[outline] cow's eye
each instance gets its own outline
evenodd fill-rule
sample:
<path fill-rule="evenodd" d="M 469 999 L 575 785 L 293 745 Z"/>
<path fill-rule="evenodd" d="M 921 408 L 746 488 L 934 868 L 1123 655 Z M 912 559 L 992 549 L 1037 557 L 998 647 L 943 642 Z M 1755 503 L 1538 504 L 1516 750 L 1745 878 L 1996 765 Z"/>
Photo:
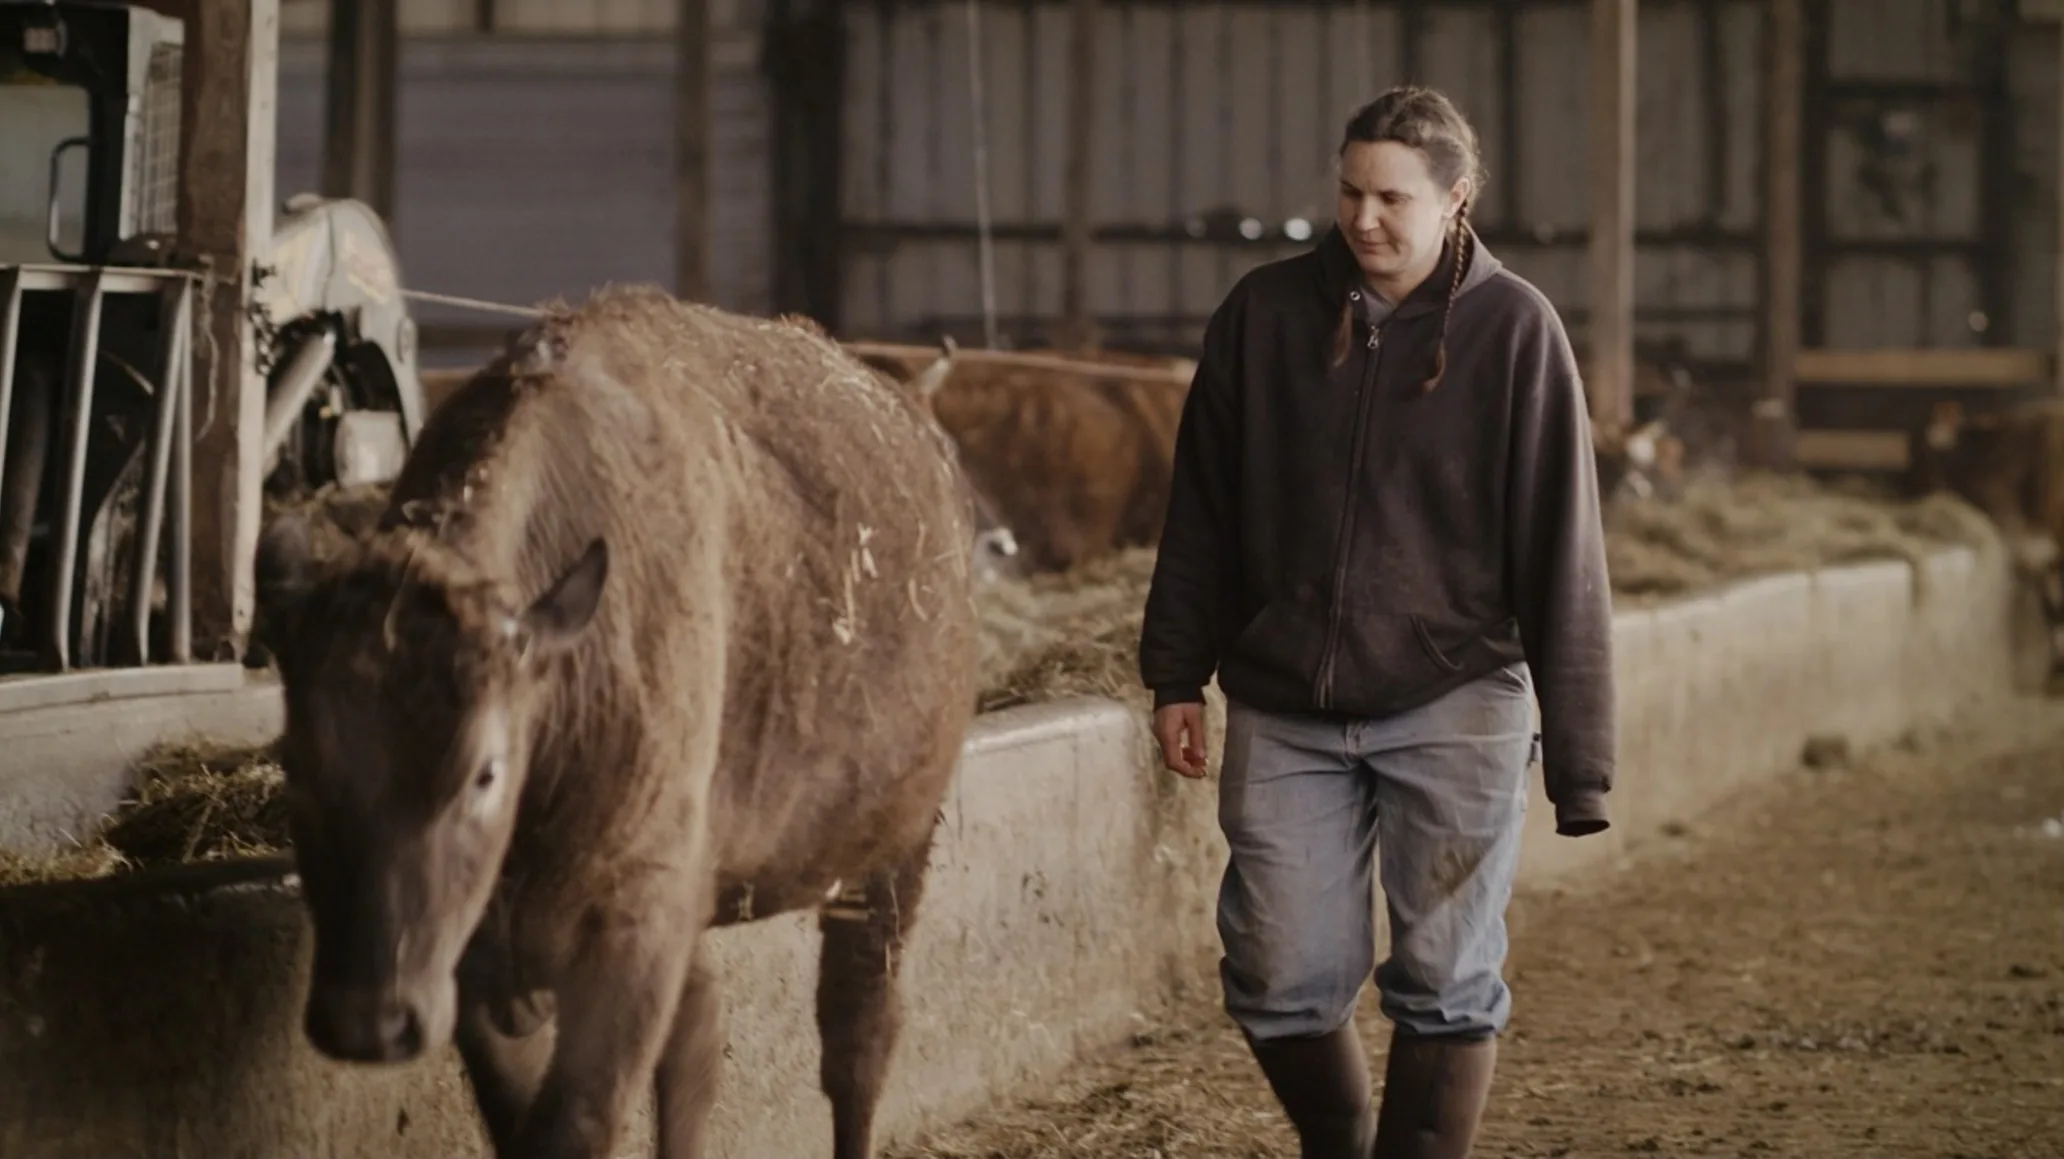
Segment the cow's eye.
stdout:
<path fill-rule="evenodd" d="M 502 758 L 496 757 L 490 759 L 481 766 L 474 779 L 474 786 L 477 791 L 486 792 L 495 787 L 504 770 L 504 762 Z"/>

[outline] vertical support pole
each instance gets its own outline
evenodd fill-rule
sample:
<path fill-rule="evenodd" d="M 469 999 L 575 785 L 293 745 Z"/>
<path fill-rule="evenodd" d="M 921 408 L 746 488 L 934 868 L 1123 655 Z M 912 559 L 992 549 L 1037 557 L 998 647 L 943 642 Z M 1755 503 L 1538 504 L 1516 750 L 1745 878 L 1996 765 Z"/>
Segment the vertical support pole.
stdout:
<path fill-rule="evenodd" d="M 2058 111 L 2059 157 L 2057 174 L 2058 216 L 2055 244 L 2055 265 L 2057 281 L 2056 300 L 2052 308 L 2057 321 L 2053 338 L 2055 390 L 2064 395 L 2064 12 L 2060 12 L 2057 24 L 2059 53 L 2057 63 L 2060 95 Z"/>
<path fill-rule="evenodd" d="M 1593 424 L 1604 431 L 1625 430 L 1632 422 L 1635 144 L 1636 0 L 1592 0 L 1590 115 L 1591 195 L 1589 344 L 1591 352 L 1589 403 Z"/>
<path fill-rule="evenodd" d="M 497 27 L 497 7 L 496 0 L 473 0 L 473 29 L 476 33 L 485 34 L 493 33 Z"/>
<path fill-rule="evenodd" d="M 391 228 L 395 207 L 395 153 L 398 92 L 398 0 L 332 0 L 325 102 L 325 145 L 322 187 L 326 196 L 355 198 L 366 202 Z"/>
<path fill-rule="evenodd" d="M 73 660 L 73 591 L 81 545 L 85 477 L 99 348 L 99 332 L 104 296 L 101 273 L 91 274 L 77 293 L 70 347 L 72 380 L 67 386 L 62 421 L 51 428 L 64 440 L 64 485 L 60 518 L 55 526 L 57 557 L 50 594 L 52 618 L 49 630 L 57 671 L 69 671 Z"/>
<path fill-rule="evenodd" d="M 1099 0 L 1070 0 L 1069 96 L 1062 238 L 1062 347 L 1087 350 L 1096 345 L 1088 305 L 1089 254 L 1092 243 L 1093 209 L 1091 202 L 1096 118 L 1096 30 Z"/>
<path fill-rule="evenodd" d="M 711 26 L 708 0 L 678 0 L 675 118 L 676 226 L 675 290 L 678 296 L 701 301 L 709 296 L 709 145 L 711 69 Z"/>
<path fill-rule="evenodd" d="M 1765 317 L 1763 323 L 1763 387 L 1752 414 L 1755 460 L 1770 470 L 1788 466 L 1796 418 L 1795 368 L 1802 343 L 1802 127 L 1805 27 L 1803 0 L 1771 0 L 1765 19 L 1764 169 L 1765 175 Z"/>
<path fill-rule="evenodd" d="M 131 607 L 136 663 L 150 664 L 151 594 L 158 571 L 159 549 L 165 521 L 168 477 L 174 449 L 185 378 L 180 369 L 189 361 L 191 285 L 183 277 L 169 286 L 160 296 L 164 335 L 151 437 L 148 452 L 145 491 L 131 596 Z"/>
<path fill-rule="evenodd" d="M 209 332 L 194 348 L 202 363 L 191 392 L 204 399 L 186 470 L 175 471 L 175 496 L 190 474 L 193 627 L 196 649 L 206 659 L 230 659 L 242 653 L 255 607 L 253 564 L 260 529 L 262 465 L 260 443 L 266 384 L 258 369 L 255 335 L 246 313 L 255 267 L 267 254 L 273 227 L 279 0 L 226 0 L 196 6 L 186 29 L 179 219 L 181 246 L 205 264 L 212 278 L 196 311 L 208 320 Z"/>

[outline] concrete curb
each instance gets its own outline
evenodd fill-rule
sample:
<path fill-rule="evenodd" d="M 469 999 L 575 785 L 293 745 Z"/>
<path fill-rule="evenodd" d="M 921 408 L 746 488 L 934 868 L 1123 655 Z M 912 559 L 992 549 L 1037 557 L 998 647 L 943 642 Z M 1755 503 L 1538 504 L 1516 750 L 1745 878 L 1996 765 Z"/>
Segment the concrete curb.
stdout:
<path fill-rule="evenodd" d="M 52 1159 L 129 1153 L 275 1157 L 484 1155 L 484 1146 L 451 1054 L 400 1070 L 349 1070 L 320 1060 L 299 1038 L 299 1005 L 308 944 L 287 866 L 270 861 L 0 893 L 0 1154 Z M 988 715 L 970 737 L 904 976 L 909 1016 L 880 1123 L 884 1137 L 908 1138 L 1040 1080 L 1184 1004 L 1215 1002 L 1213 902 L 1222 853 L 1211 791 L 1153 770 L 1140 718 L 1114 702 L 1086 700 Z M 1522 874 L 1528 884 L 1570 879 L 1609 864 L 1665 822 L 1693 818 L 1720 796 L 1792 764 L 1809 735 L 1836 731 L 1866 745 L 2010 689 L 2012 587 L 2001 560 L 1966 550 L 1938 553 L 1921 574 L 1897 561 L 1765 579 L 1617 618 L 1623 765 L 1609 834 L 1577 842 L 1557 838 L 1535 774 Z M 829 1120 L 816 1081 L 814 928 L 794 916 L 714 934 L 731 1045 L 710 1144 L 716 1153 L 750 1157 L 826 1153 Z M 262 728 L 262 711 L 245 702 L 243 724 Z"/>

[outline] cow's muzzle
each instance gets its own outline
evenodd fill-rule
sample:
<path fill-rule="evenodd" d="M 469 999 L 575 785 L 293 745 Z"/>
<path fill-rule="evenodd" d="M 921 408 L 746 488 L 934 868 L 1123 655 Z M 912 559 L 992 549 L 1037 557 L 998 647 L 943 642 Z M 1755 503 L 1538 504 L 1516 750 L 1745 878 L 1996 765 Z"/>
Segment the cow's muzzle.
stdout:
<path fill-rule="evenodd" d="M 411 1061 L 423 1052 L 426 1040 L 425 1019 L 416 1005 L 393 994 L 353 989 L 319 989 L 312 993 L 305 1015 L 305 1031 L 311 1043 L 323 1054 L 340 1062 L 391 1063 Z"/>

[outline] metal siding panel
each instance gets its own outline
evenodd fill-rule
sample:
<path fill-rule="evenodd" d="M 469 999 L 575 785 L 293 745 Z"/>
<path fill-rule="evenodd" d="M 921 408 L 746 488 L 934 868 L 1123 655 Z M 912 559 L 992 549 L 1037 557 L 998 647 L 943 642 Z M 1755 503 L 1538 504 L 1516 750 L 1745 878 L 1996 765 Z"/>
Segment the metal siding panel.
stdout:
<path fill-rule="evenodd" d="M 1282 167 L 1280 135 L 1284 128 L 1279 107 L 1281 75 L 1270 72 L 1271 27 L 1274 22 L 1269 12 L 1244 5 L 1226 5 L 1221 10 L 1220 31 L 1227 68 L 1218 78 L 1221 100 L 1227 103 L 1221 114 L 1228 131 L 1218 145 L 1226 167 L 1225 188 L 1229 203 L 1245 214 L 1266 220 L 1276 214 Z"/>
<path fill-rule="evenodd" d="M 1922 315 L 1922 276 L 1912 263 L 1904 260 L 1849 256 L 1832 261 L 1828 274 L 1828 314 L 1826 347 L 1835 348 L 1907 347 L 1917 344 L 1926 329 Z"/>
<path fill-rule="evenodd" d="M 1283 167 L 1277 183 L 1276 219 L 1321 213 L 1331 193 L 1331 162 L 1340 129 L 1330 105 L 1332 86 L 1323 19 L 1328 9 L 1286 6 L 1276 12 L 1281 60 L 1285 72 L 1283 109 L 1276 135 Z"/>
<path fill-rule="evenodd" d="M 1526 9 L 1519 17 L 1522 48 L 1520 56 L 1522 127 L 1521 159 L 1526 171 L 1521 222 L 1561 229 L 1583 229 L 1588 223 L 1587 105 L 1587 71 L 1577 63 L 1588 58 L 1589 11 L 1581 5 Z"/>
<path fill-rule="evenodd" d="M 1487 8 L 1435 8 L 1428 10 L 1420 58 L 1425 83 L 1444 92 L 1477 132 L 1481 157 L 1487 170 L 1496 166 L 1505 130 L 1500 123 L 1502 86 L 1496 14 Z M 1502 215 L 1505 195 L 1497 174 L 1492 174 L 1486 195 L 1471 214 L 1478 221 L 1496 220 Z"/>
<path fill-rule="evenodd" d="M 1342 130 L 1355 111 L 1398 81 L 1397 54 L 1389 49 L 1399 36 L 1399 15 L 1394 7 L 1347 6 L 1329 5 L 1322 9 L 1326 26 L 1332 88 L 1328 109 L 1330 131 L 1326 139 L 1328 162 Z"/>
<path fill-rule="evenodd" d="M 944 220 L 973 221 L 978 214 L 974 173 L 974 121 L 969 79 L 970 45 L 964 8 L 959 5 L 941 5 L 933 14 L 935 33 L 931 49 L 933 76 L 935 138 L 932 148 L 934 215 Z"/>
<path fill-rule="evenodd" d="M 1033 164 L 1025 98 L 1030 80 L 1026 65 L 1028 27 L 1023 4 L 984 3 L 980 13 L 983 47 L 982 82 L 986 113 L 992 214 L 1000 220 L 1022 220 L 1031 216 L 1030 169 Z"/>
<path fill-rule="evenodd" d="M 1763 219 L 1764 187 L 1763 153 L 1764 77 L 1763 47 L 1764 9 L 1758 2 L 1728 4 L 1722 15 L 1724 108 L 1728 126 L 1726 193 L 1722 225 L 1732 230 L 1756 227 Z"/>
<path fill-rule="evenodd" d="M 888 143 L 888 184 L 883 213 L 890 219 L 921 218 L 929 207 L 928 146 L 933 95 L 928 82 L 936 63 L 930 57 L 924 19 L 895 19 L 888 27 L 892 63 L 888 73 L 890 100 L 891 134 Z"/>
<path fill-rule="evenodd" d="M 2059 194 L 2059 89 L 2059 33 L 2064 25 L 2028 28 L 2010 49 L 2010 77 L 2015 109 L 2015 171 L 2021 194 L 2014 200 L 2016 259 L 2011 318 L 1995 320 L 2007 326 L 2010 339 L 2016 345 L 2054 348 L 2057 332 L 2056 304 L 2058 273 L 2053 255 L 2058 254 Z"/>
<path fill-rule="evenodd" d="M 1067 109 L 1068 48 L 1070 17 L 1066 4 L 1039 4 L 1033 8 L 1031 60 L 1035 73 L 1028 108 L 1033 119 L 1033 142 L 1030 157 L 1033 176 L 1031 214 L 1036 220 L 1058 222 L 1064 213 L 1068 117 Z M 1058 255 L 1056 251 L 1054 268 L 1058 277 Z M 1058 286 L 1053 289 L 1058 302 Z"/>
<path fill-rule="evenodd" d="M 672 283 L 673 213 L 673 59 L 668 45 L 554 41 L 468 40 L 403 44 L 394 232 L 407 287 L 524 304 L 561 295 L 576 300 L 610 280 Z M 765 312 L 771 305 L 772 242 L 768 178 L 768 95 L 757 71 L 756 34 L 731 32 L 716 46 L 712 190 L 712 297 L 732 309 Z M 276 176 L 282 197 L 319 187 L 324 59 L 319 43 L 299 42 L 282 47 Z M 489 316 L 430 305 L 414 305 L 418 319 L 480 323 Z"/>
<path fill-rule="evenodd" d="M 1923 305 L 1926 327 L 1924 344 L 1932 346 L 1967 347 L 1981 345 L 1982 334 L 1972 324 L 1982 297 L 1970 263 L 1953 256 L 1937 256 L 1928 264 Z"/>
<path fill-rule="evenodd" d="M 1182 216 L 1200 213 L 1229 202 L 1231 190 L 1225 185 L 1224 147 L 1221 102 L 1226 87 L 1220 64 L 1220 4 L 1202 4 L 1177 10 L 1179 52 L 1185 57 L 1181 78 L 1183 119 L 1177 130 L 1181 143 L 1180 178 L 1178 182 L 1176 210 Z"/>
<path fill-rule="evenodd" d="M 720 30 L 714 69 L 711 194 L 711 290 L 714 301 L 728 309 L 757 314 L 769 314 L 773 309 L 775 244 L 772 216 L 772 96 L 758 68 L 761 39 L 756 29 Z"/>
<path fill-rule="evenodd" d="M 1638 176 L 1635 183 L 1637 228 L 1656 229 L 1695 224 L 1705 219 L 1708 123 L 1700 59 L 1703 40 L 1700 11 L 1692 4 L 1647 5 L 1638 20 L 1636 150 Z"/>
<path fill-rule="evenodd" d="M 1927 79 L 1950 80 L 1960 77 L 1959 44 L 1949 36 L 1949 0 L 1830 0 L 1829 68 L 1832 76 L 1842 79 Z"/>
<path fill-rule="evenodd" d="M 880 61 L 883 26 L 874 7 L 853 5 L 845 15 L 846 45 L 844 92 L 841 104 L 841 200 L 846 218 L 859 221 L 877 220 L 883 215 L 877 175 L 881 157 L 881 137 L 878 131 L 878 94 L 882 92 L 883 74 Z"/>
<path fill-rule="evenodd" d="M 1168 8 L 1125 4 L 1117 9 L 1119 33 L 1099 48 L 1102 74 L 1121 112 L 1110 119 L 1128 130 L 1098 155 L 1098 204 L 1116 221 L 1161 221 L 1173 195 L 1171 129 L 1182 110 L 1170 100 L 1170 80 L 1173 57 L 1172 16 Z"/>
<path fill-rule="evenodd" d="M 319 191 L 322 161 L 326 66 L 322 43 L 315 40 L 298 40 L 282 42 L 277 73 L 275 177 L 276 198 L 282 202 L 298 193 Z"/>

